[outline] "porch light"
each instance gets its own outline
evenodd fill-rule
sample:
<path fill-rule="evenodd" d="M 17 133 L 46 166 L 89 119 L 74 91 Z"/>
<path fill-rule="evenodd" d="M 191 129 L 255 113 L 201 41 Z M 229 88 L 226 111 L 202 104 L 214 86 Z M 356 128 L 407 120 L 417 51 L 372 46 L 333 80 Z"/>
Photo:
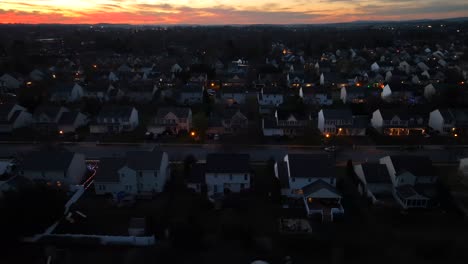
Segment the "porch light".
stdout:
<path fill-rule="evenodd" d="M 455 126 L 453 129 L 452 127 L 452 131 L 455 131 L 456 130 Z"/>
<path fill-rule="evenodd" d="M 329 136 L 331 135 L 327 133 L 325 136 L 327 138 L 331 137 Z"/>
<path fill-rule="evenodd" d="M 342 128 L 337 129 L 339 130 L 340 133 L 342 130 Z"/>
<path fill-rule="evenodd" d="M 193 137 L 196 135 L 195 131 L 193 131 L 189 134 Z"/>
<path fill-rule="evenodd" d="M 59 133 L 60 134 L 62 135 L 64 133 L 63 130 L 60 130 Z"/>
<path fill-rule="evenodd" d="M 456 133 L 455 132 L 454 137 L 458 137 L 458 134 Z"/>

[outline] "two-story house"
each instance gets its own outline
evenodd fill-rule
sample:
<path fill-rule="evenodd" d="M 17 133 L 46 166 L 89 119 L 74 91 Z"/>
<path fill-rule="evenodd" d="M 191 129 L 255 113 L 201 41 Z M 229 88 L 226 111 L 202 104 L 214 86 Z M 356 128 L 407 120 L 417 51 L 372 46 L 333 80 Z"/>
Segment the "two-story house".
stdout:
<path fill-rule="evenodd" d="M 104 106 L 94 121 L 90 125 L 90 132 L 94 134 L 105 133 L 117 133 L 131 131 L 135 129 L 139 125 L 139 121 L 138 112 L 134 107 L 130 106 L 114 106 L 110 105 L 108 106 Z"/>
<path fill-rule="evenodd" d="M 85 94 L 83 89 L 79 84 L 75 83 L 72 83 L 68 84 L 60 84 L 54 87 L 52 90 L 50 97 L 50 101 L 55 102 L 75 102 L 81 99 L 84 95 Z"/>
<path fill-rule="evenodd" d="M 82 183 L 86 170 L 85 157 L 83 154 L 64 151 L 35 151 L 29 153 L 21 160 L 19 168 L 20 175 L 28 179 L 39 182 L 58 187 L 69 187 L 72 185 L 77 185 Z"/>
<path fill-rule="evenodd" d="M 258 100 L 258 104 L 261 106 L 278 106 L 284 103 L 284 95 L 282 91 L 277 87 L 263 87 L 258 94 L 257 98 Z"/>
<path fill-rule="evenodd" d="M 318 128 L 322 134 L 327 135 L 348 135 L 348 128 L 353 125 L 353 117 L 352 113 L 350 109 L 321 109 L 318 114 Z"/>
<path fill-rule="evenodd" d="M 23 107 L 17 104 L 3 103 L 5 104 L 0 104 L 0 133 L 10 133 L 16 129 L 30 126 L 32 122 L 32 115 Z"/>
<path fill-rule="evenodd" d="M 299 91 L 299 96 L 304 100 L 302 101 L 306 104 L 323 105 L 333 105 L 332 91 L 322 86 L 317 86 L 315 87 L 301 87 Z"/>
<path fill-rule="evenodd" d="M 70 111 L 68 112 L 64 112 L 61 116 L 58 122 L 58 130 L 59 134 L 71 133 L 76 131 L 78 128 L 86 126 L 89 122 L 88 116 L 78 111 Z"/>
<path fill-rule="evenodd" d="M 187 105 L 201 104 L 203 101 L 203 94 L 204 88 L 202 85 L 194 83 L 190 83 L 186 85 L 185 85 L 180 92 L 179 99 L 179 103 Z"/>
<path fill-rule="evenodd" d="M 420 135 L 424 134 L 427 126 L 428 119 L 426 115 L 413 112 L 407 109 L 406 110 L 398 109 L 378 109 L 372 113 L 371 124 L 379 133 L 390 136 L 401 136 L 416 135 Z"/>
<path fill-rule="evenodd" d="M 367 197 L 372 200 L 373 204 L 385 204 L 385 202 L 389 200 L 389 198 L 393 199 L 393 186 L 391 178 L 385 164 L 376 163 L 367 163 L 359 164 L 354 166 L 354 171 L 361 182 L 358 183 L 358 191 L 363 195 Z"/>
<path fill-rule="evenodd" d="M 205 182 L 207 186 L 208 195 L 211 197 L 221 195 L 226 191 L 239 192 L 250 188 L 251 180 L 250 155 L 246 154 L 235 154 L 214 153 L 206 155 Z"/>
<path fill-rule="evenodd" d="M 281 181 L 281 194 L 293 199 L 302 200 L 305 206 L 305 210 L 310 217 L 317 217 L 322 221 L 333 221 L 333 218 L 344 213 L 343 207 L 341 205 L 341 196 L 336 188 L 336 179 L 334 162 L 327 154 L 287 154 L 282 160 L 275 163 L 274 168 L 275 176 Z"/>
<path fill-rule="evenodd" d="M 435 131 L 438 131 L 440 135 L 451 135 L 449 136 L 458 135 L 466 135 L 468 131 L 468 110 L 460 109 L 449 108 L 447 109 L 437 109 L 431 112 L 429 116 L 429 121 L 428 125 Z"/>
<path fill-rule="evenodd" d="M 275 110 L 274 117 L 267 117 L 262 120 L 262 128 L 264 136 L 285 136 L 292 137 L 296 136 L 303 135 L 307 127 L 311 125 L 311 116 L 303 112 L 291 111 L 281 109 Z"/>
<path fill-rule="evenodd" d="M 155 117 L 151 121 L 147 128 L 151 132 L 156 135 L 164 133 L 177 134 L 181 131 L 190 131 L 192 127 L 192 112 L 190 108 L 186 107 L 162 107 L 158 109 Z"/>
<path fill-rule="evenodd" d="M 170 170 L 168 157 L 167 153 L 160 151 L 154 150 L 152 151 L 135 151 L 127 152 L 124 157 L 103 158 L 100 160 L 99 167 L 95 176 L 94 182 L 96 194 L 100 195 L 105 194 L 111 194 L 116 198 L 123 194 L 136 195 L 151 195 L 158 192 L 162 192 L 166 183 L 170 176 Z"/>
<path fill-rule="evenodd" d="M 221 95 L 220 93 L 221 100 L 225 103 L 229 105 L 238 104 L 246 104 L 247 92 L 245 87 L 241 87 L 229 86 L 227 87 L 223 87 L 221 90 Z"/>
<path fill-rule="evenodd" d="M 225 108 L 222 114 L 222 118 L 221 122 L 224 129 L 224 133 L 227 134 L 233 134 L 246 133 L 248 128 L 248 119 L 245 115 L 241 110 L 242 109 L 234 108 Z"/>
<path fill-rule="evenodd" d="M 393 185 L 393 195 L 395 199 L 404 209 L 413 208 L 424 208 L 429 207 L 435 204 L 436 188 L 435 184 L 438 178 L 432 165 L 432 161 L 426 156 L 417 156 L 404 155 L 400 156 L 387 156 L 380 159 L 379 163 L 386 166 Z"/>
<path fill-rule="evenodd" d="M 66 108 L 61 106 L 47 105 L 41 105 L 34 110 L 33 117 L 33 126 L 35 130 L 41 133 L 48 134 L 53 134 L 59 131 L 58 125 L 61 118 L 64 113 L 70 112 L 70 110 Z"/>

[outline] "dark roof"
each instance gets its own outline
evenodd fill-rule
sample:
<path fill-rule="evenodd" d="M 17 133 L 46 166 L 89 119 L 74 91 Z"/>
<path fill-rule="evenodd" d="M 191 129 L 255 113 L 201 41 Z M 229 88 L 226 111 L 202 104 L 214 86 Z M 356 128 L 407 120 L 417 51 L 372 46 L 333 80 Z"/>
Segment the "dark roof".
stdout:
<path fill-rule="evenodd" d="M 174 114 L 179 118 L 188 118 L 189 112 L 190 112 L 190 108 L 186 107 L 162 107 L 158 109 L 156 116 L 160 119 L 165 117 L 170 112 Z"/>
<path fill-rule="evenodd" d="M 340 109 L 323 109 L 323 114 L 326 120 L 327 119 L 331 119 L 336 120 L 334 119 L 345 120 L 349 120 L 353 118 L 353 116 L 351 110 L 347 108 L 344 108 Z"/>
<path fill-rule="evenodd" d="M 94 180 L 96 182 L 119 182 L 119 176 L 117 171 L 125 165 L 126 161 L 124 158 L 101 158 L 100 161 L 99 168 L 96 173 Z"/>
<path fill-rule="evenodd" d="M 314 193 L 322 189 L 325 189 L 339 196 L 340 196 L 337 191 L 335 187 L 334 187 L 328 183 L 320 179 L 302 188 L 303 192 L 303 194 L 305 197 L 309 196 Z"/>
<path fill-rule="evenodd" d="M 58 170 L 62 171 L 67 170 L 69 166 L 75 154 L 76 153 L 65 151 L 35 151 L 31 152 L 25 156 L 22 162 L 22 166 L 23 170 L 54 171 Z"/>
<path fill-rule="evenodd" d="M 250 156 L 247 154 L 231 154 L 217 153 L 207 154 L 206 165 L 206 173 L 246 173 L 250 172 Z"/>
<path fill-rule="evenodd" d="M 55 118 L 58 114 L 60 111 L 61 107 L 59 106 L 48 105 L 44 105 L 36 108 L 35 112 L 34 110 L 34 115 L 35 117 L 39 117 L 40 115 L 44 114 L 51 118 Z"/>
<path fill-rule="evenodd" d="M 204 183 L 205 181 L 205 176 L 206 164 L 202 163 L 196 163 L 192 166 L 189 177 L 187 181 L 187 182 L 192 183 Z"/>
<path fill-rule="evenodd" d="M 391 159 L 396 172 L 396 174 L 400 174 L 406 171 L 411 173 L 416 176 L 430 176 L 434 175 L 434 170 L 432 164 L 432 162 L 429 157 L 425 156 L 400 155 L 402 156 L 391 156 Z"/>
<path fill-rule="evenodd" d="M 298 120 L 309 120 L 309 119 L 305 112 L 294 111 L 290 111 L 282 109 L 279 109 L 277 110 L 278 120 L 287 120 L 291 115 L 295 117 Z"/>
<path fill-rule="evenodd" d="M 411 185 L 402 185 L 395 188 L 398 195 L 403 198 L 406 199 L 418 194 Z"/>
<path fill-rule="evenodd" d="M 278 161 L 277 164 L 278 175 L 281 186 L 281 188 L 289 188 L 289 179 L 288 175 L 287 166 L 286 162 L 282 161 Z"/>
<path fill-rule="evenodd" d="M 335 169 L 334 164 L 327 154 L 288 154 L 289 162 L 290 176 L 298 178 L 324 178 L 335 177 Z"/>
<path fill-rule="evenodd" d="M 391 179 L 386 166 L 385 164 L 373 163 L 365 163 L 361 165 L 364 173 L 365 178 L 367 183 L 392 183 Z"/>
<path fill-rule="evenodd" d="M 69 124 L 73 124 L 75 121 L 79 113 L 78 111 L 74 111 L 70 112 L 64 112 L 60 118 L 58 123 L 64 125 Z"/>
<path fill-rule="evenodd" d="M 15 104 L 11 103 L 7 103 L 3 104 L 0 104 L 0 120 L 3 117 L 5 117 L 10 113 L 13 108 L 14 108 Z"/>
<path fill-rule="evenodd" d="M 131 106 L 104 106 L 100 112 L 98 116 L 98 117 L 103 118 L 115 118 L 126 117 L 130 117 L 133 107 Z"/>
<path fill-rule="evenodd" d="M 126 165 L 130 168 L 136 170 L 159 170 L 161 163 L 163 152 L 161 151 L 131 151 L 126 154 L 127 161 Z"/>

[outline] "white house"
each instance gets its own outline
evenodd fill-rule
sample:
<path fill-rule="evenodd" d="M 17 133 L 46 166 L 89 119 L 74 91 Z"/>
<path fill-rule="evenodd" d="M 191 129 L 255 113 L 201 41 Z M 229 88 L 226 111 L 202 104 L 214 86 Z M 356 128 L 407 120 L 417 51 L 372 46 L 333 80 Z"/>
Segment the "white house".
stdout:
<path fill-rule="evenodd" d="M 162 192 L 166 183 L 170 176 L 170 170 L 168 156 L 166 152 L 154 150 L 152 151 L 137 151 L 127 152 L 124 157 L 104 158 L 101 159 L 99 165 L 94 181 L 96 194 L 100 195 L 105 194 L 112 194 L 115 198 L 119 199 L 121 195 L 150 195 L 154 193 Z"/>
<path fill-rule="evenodd" d="M 463 109 L 457 109 L 449 108 L 447 109 L 437 109 L 431 112 L 429 116 L 429 122 L 428 124 L 431 128 L 440 133 L 440 135 L 446 135 L 465 134 L 468 127 L 468 111 Z"/>
<path fill-rule="evenodd" d="M 97 117 L 90 125 L 90 132 L 94 134 L 103 133 L 116 133 L 132 131 L 139 125 L 139 119 L 138 112 L 135 107 L 127 106 L 105 106 L 101 111 Z"/>
<path fill-rule="evenodd" d="M 213 153 L 207 155 L 206 161 L 205 180 L 207 187 L 207 192 L 210 197 L 222 195 L 226 191 L 239 192 L 250 188 L 251 181 L 250 158 L 249 154 L 231 154 Z"/>
<path fill-rule="evenodd" d="M 391 99 L 392 91 L 389 85 L 387 84 L 386 84 L 383 89 L 381 95 L 382 100 L 387 101 Z"/>
<path fill-rule="evenodd" d="M 378 72 L 380 69 L 380 67 L 378 63 L 376 62 L 374 62 L 371 66 L 371 71 L 376 72 Z"/>
<path fill-rule="evenodd" d="M 425 208 L 431 206 L 433 199 L 436 195 L 436 188 L 435 184 L 437 180 L 432 164 L 432 162 L 428 157 L 422 156 L 411 156 L 387 156 L 380 159 L 379 163 L 386 166 L 393 185 L 393 195 L 395 199 L 404 209 L 413 208 Z"/>
<path fill-rule="evenodd" d="M 21 176 L 34 181 L 48 183 L 46 184 L 61 187 L 67 187 L 73 185 L 77 185 L 82 183 L 86 170 L 85 157 L 83 154 L 70 152 L 46 151 L 35 151 L 26 155 L 21 162 L 19 169 Z"/>
<path fill-rule="evenodd" d="M 353 118 L 351 110 L 347 109 L 321 109 L 318 114 L 318 128 L 322 134 L 340 135 L 344 135 L 346 128 L 352 126 L 353 122 Z"/>
<path fill-rule="evenodd" d="M 33 125 L 36 130 L 42 133 L 58 133 L 58 123 L 63 114 L 70 111 L 70 110 L 64 107 L 59 106 L 45 105 L 41 105 L 35 109 L 33 116 Z"/>
<path fill-rule="evenodd" d="M 386 165 L 377 163 L 362 163 L 354 166 L 354 171 L 359 179 L 358 190 L 361 194 L 371 199 L 374 204 L 383 203 L 388 197 L 392 197 L 393 189 L 393 184 L 387 169 Z"/>
<path fill-rule="evenodd" d="M 70 102 L 75 102 L 81 99 L 84 95 L 84 91 L 82 87 L 78 84 L 77 83 L 73 83 L 71 84 L 62 84 L 55 87 L 52 92 L 50 97 L 50 101 L 55 102 L 63 102 L 61 101 Z"/>
<path fill-rule="evenodd" d="M 318 217 L 323 221 L 332 221 L 337 214 L 343 214 L 344 210 L 341 204 L 341 196 L 336 189 L 335 168 L 334 163 L 328 155 L 324 154 L 287 154 L 282 161 L 276 162 L 274 166 L 275 175 L 279 180 L 281 184 L 281 194 L 287 196 L 293 199 L 303 200 L 307 214 L 312 217 Z"/>
<path fill-rule="evenodd" d="M 459 163 L 459 167 L 458 170 L 461 175 L 465 178 L 465 181 L 468 177 L 468 158 L 461 158 Z"/>
<path fill-rule="evenodd" d="M 0 104 L 0 133 L 11 133 L 15 129 L 30 126 L 32 123 L 32 114 L 28 112 L 25 108 L 17 104 Z"/>

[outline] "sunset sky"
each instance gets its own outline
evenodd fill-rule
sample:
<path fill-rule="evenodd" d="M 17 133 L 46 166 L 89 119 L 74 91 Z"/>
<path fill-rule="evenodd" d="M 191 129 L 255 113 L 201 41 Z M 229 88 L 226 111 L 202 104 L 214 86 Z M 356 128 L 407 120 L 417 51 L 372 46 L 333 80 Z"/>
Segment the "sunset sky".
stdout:
<path fill-rule="evenodd" d="M 360 20 L 405 20 L 427 18 L 431 19 L 468 16 L 468 7 L 467 0 L 317 0 L 222 0 L 162 0 L 158 1 L 142 0 L 0 0 L 0 23 L 54 23 L 77 24 L 112 23 L 141 24 L 281 24 L 346 22 Z"/>

